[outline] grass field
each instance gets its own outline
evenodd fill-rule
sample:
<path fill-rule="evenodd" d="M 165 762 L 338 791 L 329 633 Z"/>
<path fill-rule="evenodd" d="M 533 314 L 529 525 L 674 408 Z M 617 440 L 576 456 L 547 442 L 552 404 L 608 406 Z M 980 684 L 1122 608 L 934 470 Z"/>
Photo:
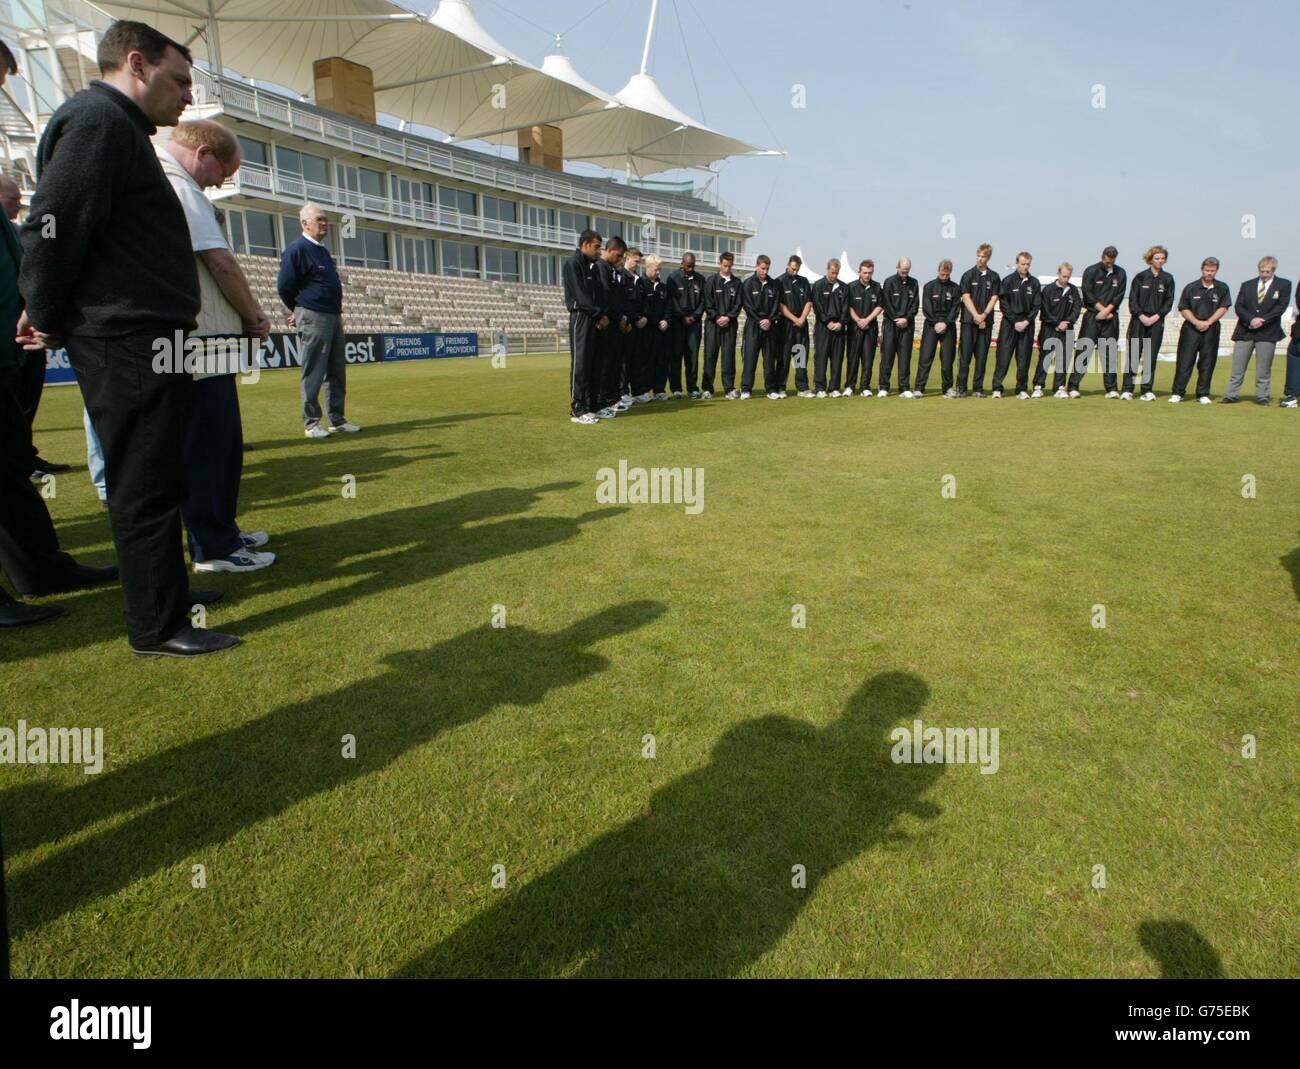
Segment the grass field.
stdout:
<path fill-rule="evenodd" d="M 1082 401 L 844 399 L 653 404 L 591 429 L 567 422 L 568 357 L 519 357 L 497 370 L 481 359 L 351 368 L 349 414 L 364 432 L 319 443 L 301 437 L 294 373 L 271 372 L 241 391 L 247 437 L 242 526 L 271 531 L 280 562 L 256 575 L 195 577 L 227 592 L 207 620 L 246 639 L 236 651 L 187 663 L 132 658 L 124 638 L 118 587 L 62 597 L 69 618 L 0 638 L 3 724 L 103 726 L 108 760 L 97 777 L 67 766 L 0 767 L 15 973 L 21 976 L 753 975 L 1016 976 L 1300 975 L 1300 732 L 1300 417 L 1277 408 L 1166 405 L 1167 363 L 1157 404 L 1104 402 L 1091 375 Z M 892 763 L 891 729 L 913 723 L 1000 729 L 1000 765 Z M 703 467 L 705 508 L 598 502 L 597 469 L 628 465 Z M 91 564 L 113 559 L 107 524 L 81 468 L 59 479 L 51 510 L 66 546 Z M 85 462 L 76 390 L 48 390 L 36 432 L 45 457 Z"/>

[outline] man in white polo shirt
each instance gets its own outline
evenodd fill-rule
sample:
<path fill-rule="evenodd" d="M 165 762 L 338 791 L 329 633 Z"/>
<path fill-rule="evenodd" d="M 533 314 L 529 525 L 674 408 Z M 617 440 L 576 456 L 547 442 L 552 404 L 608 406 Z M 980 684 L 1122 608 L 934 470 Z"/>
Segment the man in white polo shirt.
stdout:
<path fill-rule="evenodd" d="M 270 540 L 265 532 L 241 532 L 235 520 L 243 455 L 242 427 L 235 376 L 240 369 L 239 353 L 255 354 L 259 342 L 269 334 L 270 321 L 254 298 L 246 279 L 227 242 L 212 202 L 202 193 L 205 187 L 219 186 L 239 169 L 240 154 L 237 140 L 229 130 L 210 120 L 180 123 L 167 143 L 155 146 L 163 171 L 176 193 L 186 216 L 199 277 L 201 305 L 194 337 L 205 340 L 200 369 L 195 370 L 194 404 L 187 430 L 186 451 L 187 495 L 182 510 L 194 572 L 254 571 L 274 563 L 275 553 L 258 550 Z M 247 337 L 258 341 L 245 346 L 238 343 Z"/>

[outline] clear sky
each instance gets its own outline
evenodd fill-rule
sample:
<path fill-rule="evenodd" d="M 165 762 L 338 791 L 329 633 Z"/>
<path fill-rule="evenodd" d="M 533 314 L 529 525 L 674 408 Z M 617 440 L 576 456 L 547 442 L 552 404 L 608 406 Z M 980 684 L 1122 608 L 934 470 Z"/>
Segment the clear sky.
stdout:
<path fill-rule="evenodd" d="M 1206 254 L 1222 259 L 1221 278 L 1233 285 L 1252 275 L 1260 255 L 1277 255 L 1283 277 L 1300 275 L 1300 221 L 1293 205 L 1300 150 L 1295 121 L 1300 87 L 1296 9 L 1289 4 L 1190 0 L 1095 0 L 1085 3 L 1038 3 L 1031 0 L 840 0 L 662 0 L 650 70 L 673 103 L 717 130 L 789 153 L 786 159 L 732 160 L 721 165 L 720 191 L 730 205 L 760 222 L 751 250 L 781 260 L 798 245 L 815 271 L 841 252 L 891 268 L 898 255 L 909 255 L 924 280 L 946 255 L 963 271 L 981 240 L 995 245 L 993 265 L 1006 272 L 1021 247 L 1033 252 L 1035 274 L 1051 274 L 1064 258 L 1079 272 L 1113 243 L 1132 274 L 1149 244 L 1165 244 L 1175 279 L 1190 282 Z M 584 77 L 613 93 L 639 68 L 648 0 L 474 0 L 476 17 L 503 43 L 537 65 L 565 29 L 564 48 Z M 1244 215 L 1254 216 L 1255 238 L 1242 237 Z M 942 236 L 945 215 L 955 216 L 955 238 Z M 804 86 L 806 107 L 796 107 L 796 86 Z"/>

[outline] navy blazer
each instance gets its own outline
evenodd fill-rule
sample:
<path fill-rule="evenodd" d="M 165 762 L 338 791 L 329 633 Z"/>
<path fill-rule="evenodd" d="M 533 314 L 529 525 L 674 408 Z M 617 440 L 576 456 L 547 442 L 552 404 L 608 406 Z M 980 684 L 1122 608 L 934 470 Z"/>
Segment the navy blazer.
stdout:
<path fill-rule="evenodd" d="M 1280 322 L 1290 303 L 1292 283 L 1275 275 L 1264 299 L 1262 306 L 1258 300 L 1259 276 L 1253 278 L 1241 284 L 1234 306 L 1237 318 L 1237 324 L 1232 335 L 1232 341 L 1248 340 L 1253 341 L 1280 341 L 1285 337 Z M 1249 322 L 1256 317 L 1264 318 L 1264 324 L 1257 329 L 1250 328 Z"/>

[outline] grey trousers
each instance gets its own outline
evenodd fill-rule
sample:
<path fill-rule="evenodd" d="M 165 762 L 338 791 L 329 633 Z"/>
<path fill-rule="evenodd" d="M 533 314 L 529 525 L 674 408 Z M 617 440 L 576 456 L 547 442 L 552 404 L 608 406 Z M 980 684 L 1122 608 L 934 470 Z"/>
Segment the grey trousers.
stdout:
<path fill-rule="evenodd" d="M 345 394 L 346 362 L 342 316 L 298 307 L 293 312 L 299 335 L 302 367 L 301 390 L 304 426 L 310 427 L 321 422 L 322 412 L 317 399 L 324 381 L 325 403 L 330 425 L 337 426 L 345 422 Z"/>
<path fill-rule="evenodd" d="M 1238 397 L 1245 377 L 1247 367 L 1253 350 L 1256 358 L 1256 399 L 1261 400 L 1269 400 L 1271 385 L 1271 368 L 1277 343 L 1273 341 L 1238 340 L 1234 342 L 1231 375 L 1224 395 L 1225 399 Z"/>

